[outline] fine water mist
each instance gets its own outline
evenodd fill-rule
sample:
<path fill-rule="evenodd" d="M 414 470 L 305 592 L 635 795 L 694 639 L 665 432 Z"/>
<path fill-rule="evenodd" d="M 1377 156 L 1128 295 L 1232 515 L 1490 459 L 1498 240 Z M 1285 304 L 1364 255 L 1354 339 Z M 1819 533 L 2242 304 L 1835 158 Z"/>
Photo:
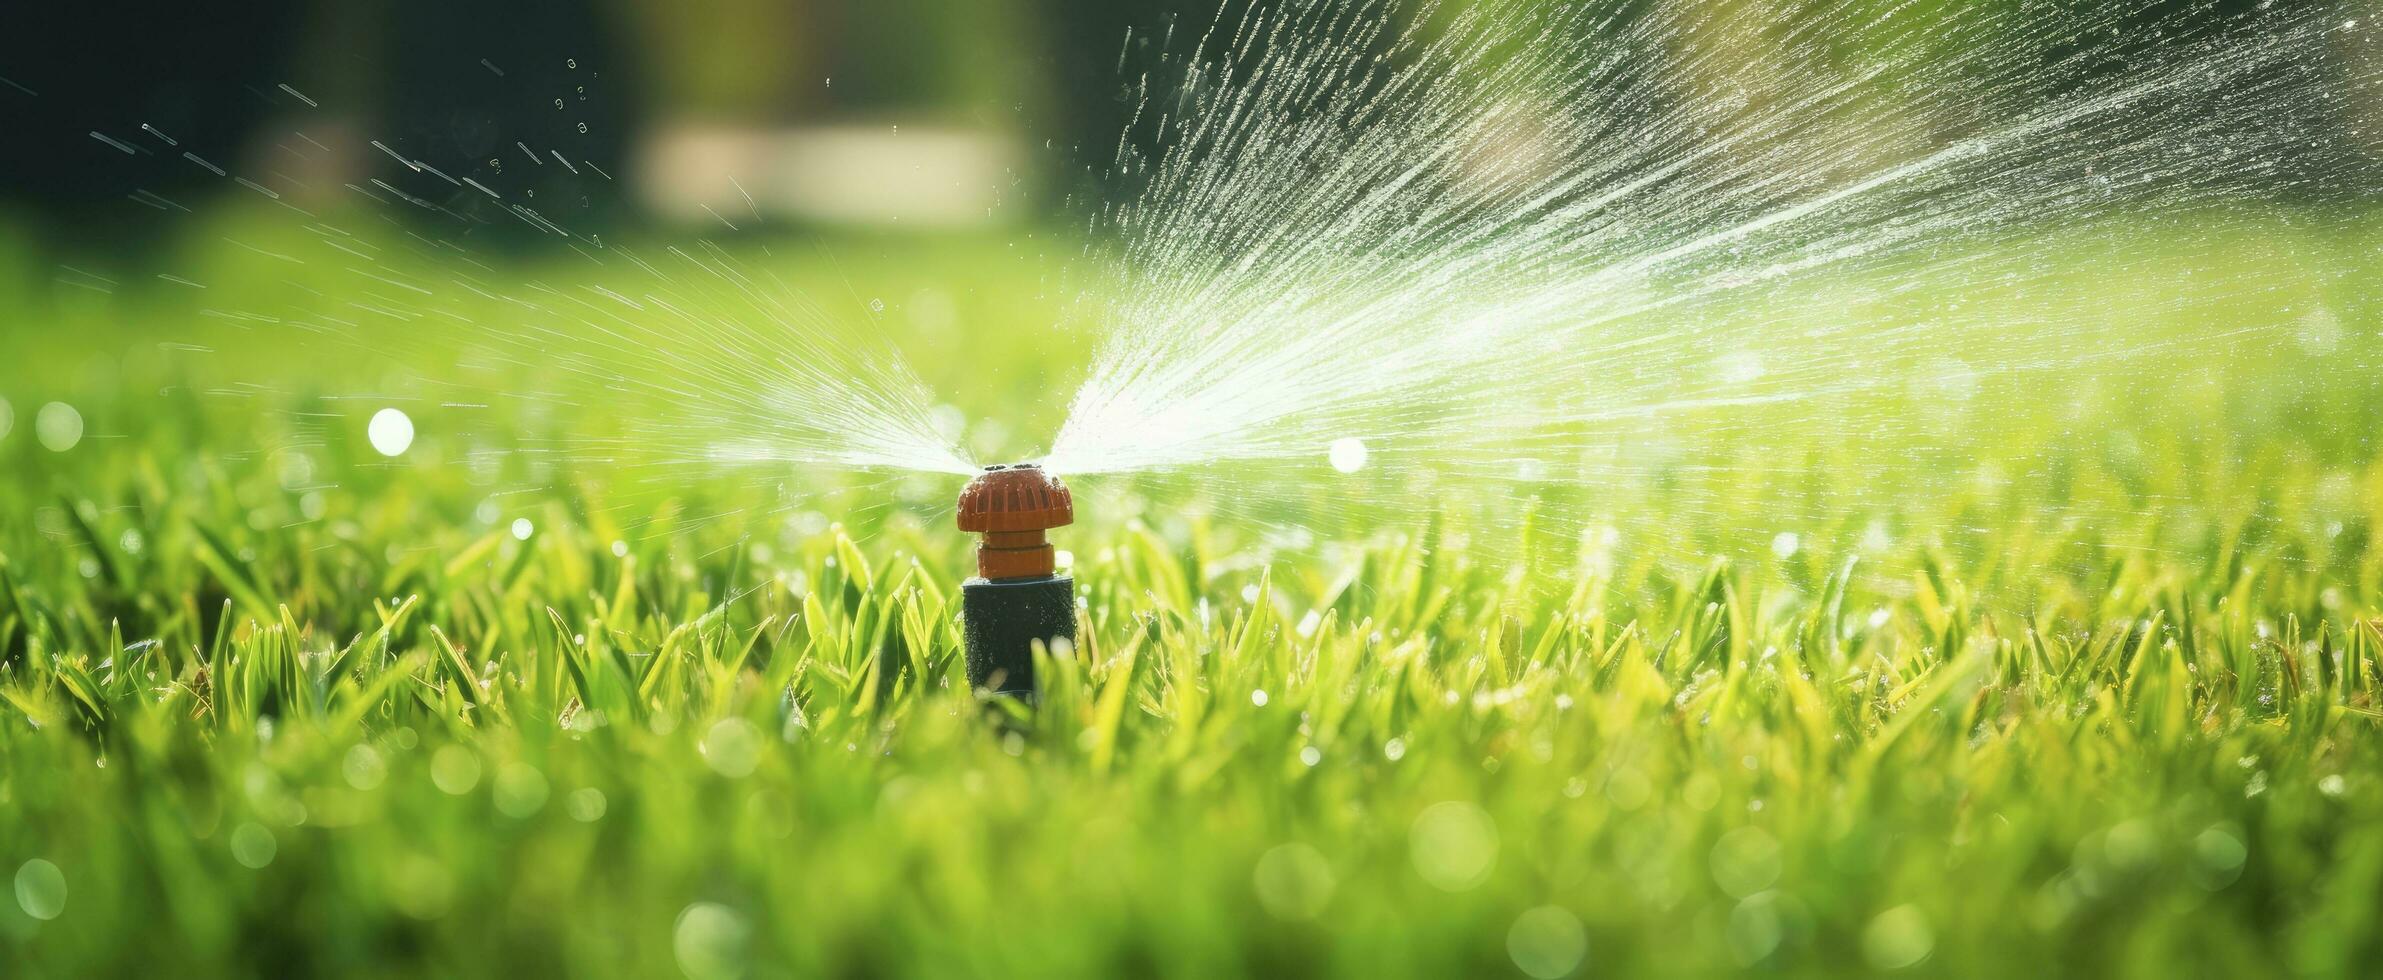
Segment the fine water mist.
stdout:
<path fill-rule="evenodd" d="M 1747 484 L 1801 478 L 1832 445 L 1848 492 L 1765 500 L 1761 519 L 1787 527 L 1837 521 L 1869 499 L 2037 478 L 2065 451 L 2117 432 L 2224 453 L 2225 419 L 2245 365 L 2336 357 L 2338 375 L 2366 365 L 2335 308 L 2373 290 L 2321 263 L 2299 263 L 2278 243 L 2354 234 L 2383 187 L 2357 115 L 2379 85 L 2365 22 L 2329 5 L 1968 5 L 1940 10 L 1863 2 L 1467 5 L 1340 0 L 1228 5 L 1207 24 L 1152 25 L 1125 39 L 1119 66 L 1140 110 L 1097 169 L 1118 193 L 1093 206 L 1073 287 L 1094 354 L 1042 461 L 1067 476 L 1190 473 L 1273 521 L 1323 523 L 1359 489 L 1409 482 L 1503 483 L 1548 501 L 1538 519 L 1565 527 L 1614 520 L 1576 498 L 1614 499 L 1662 482 L 1661 509 L 1689 523 L 1721 524 Z M 885 325 L 833 282 L 786 282 L 766 243 L 628 245 L 577 226 L 589 196 L 621 195 L 603 161 L 566 151 L 586 123 L 510 143 L 487 160 L 449 159 L 343 126 L 336 107 L 285 84 L 292 159 L 357 155 L 377 169 L 345 187 L 312 187 L 269 168 L 251 171 L 135 119 L 100 119 L 74 149 L 138 173 L 197 167 L 269 202 L 278 218 L 217 234 L 224 256 L 287 268 L 286 288 L 233 289 L 197 267 L 158 274 L 201 309 L 180 357 L 216 358 L 215 336 L 296 344 L 391 365 L 383 386 L 331 394 L 325 406 L 394 456 L 425 430 L 472 434 L 466 452 L 781 480 L 810 468 L 966 474 L 978 464 Z M 493 226 L 570 249 L 526 274 L 478 244 Z M 228 398 L 313 387 L 311 379 L 263 378 L 210 390 Z M 558 111 L 586 100 L 576 59 L 551 83 Z M 137 187 L 131 200 L 174 222 L 192 209 Z M 2050 442 L 2008 442 L 2014 419 L 2049 419 Z M 615 410 L 602 431 L 572 425 L 573 409 L 600 402 Z M 731 235 L 765 222 L 757 210 L 711 216 Z M 108 292 L 116 281 L 68 268 L 60 281 Z M 548 97 L 487 63 L 490 83 Z M 1054 357 L 1052 384 L 1064 391 L 1074 366 Z M 2055 500 L 2056 518 L 2106 518 Z"/>
<path fill-rule="evenodd" d="M 2373 71 L 2341 58 L 2370 28 L 2320 7 L 2273 5 L 2235 13 L 2124 3 L 2073 9 L 1971 5 L 1941 12 L 1841 0 L 1781 3 L 1508 5 L 1451 10 L 1373 2 L 1233 7 L 1202 31 L 1174 30 L 1136 81 L 1143 107 L 1112 168 L 1138 191 L 1095 222 L 1118 246 L 1087 316 L 1106 333 L 1046 464 L 1071 475 L 1209 467 L 1230 470 L 1236 500 L 1292 499 L 1344 473 L 1622 488 L 1683 468 L 1744 474 L 1809 465 L 1760 447 L 1845 443 L 1886 471 L 1985 459 L 1995 416 L 2028 414 L 2096 389 L 2157 429 L 2173 387 L 2208 388 L 2235 362 L 2312 354 L 2329 317 L 2316 271 L 2281 261 L 2250 274 L 2210 275 L 2284 226 L 2304 233 L 2338 223 L 2292 205 L 2314 199 L 2353 216 L 2377 197 L 2374 159 L 2315 132 L 2375 89 Z M 2065 407 L 2061 425 L 2087 439 L 2115 423 L 2091 407 Z M 1710 502 L 1674 495 L 1684 518 Z"/>

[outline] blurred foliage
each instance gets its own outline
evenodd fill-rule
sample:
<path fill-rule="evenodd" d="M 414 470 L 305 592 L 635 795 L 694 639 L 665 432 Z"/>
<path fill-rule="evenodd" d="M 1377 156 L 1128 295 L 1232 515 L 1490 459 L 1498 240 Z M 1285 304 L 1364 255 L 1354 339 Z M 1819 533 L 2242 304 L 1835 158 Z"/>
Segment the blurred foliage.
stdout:
<path fill-rule="evenodd" d="M 656 0 L 607 0 L 493 7 L 459 1 L 248 4 L 232 19 L 145 0 L 99 0 L 98 4 L 36 5 L 0 41 L 0 118 L 24 152 L 0 156 L 0 210 L 41 215 L 45 237 L 136 250 L 144 237 L 94 215 L 128 213 L 124 165 L 86 135 L 153 124 L 205 158 L 285 164 L 271 148 L 302 100 L 278 87 L 289 83 L 367 138 L 382 138 L 410 153 L 457 163 L 501 152 L 512 141 L 561 142 L 629 177 L 653 127 L 689 122 L 751 126 L 912 119 L 980 128 L 1036 146 L 1034 181 L 1054 180 L 1064 192 L 1041 203 L 1095 200 L 1125 189 L 1105 175 L 1121 135 L 1148 151 L 1151 133 L 1127 131 L 1139 108 L 1174 101 L 1164 56 L 1219 55 L 1231 32 L 1206 33 L 1210 23 L 1235 24 L 1249 0 L 736 0 L 692 5 Z M 1855 79 L 1885 60 L 1939 60 L 1954 50 L 2045 64 L 2093 51 L 2114 71 L 2158 48 L 2179 18 L 2238 25 L 2263 4 L 2255 0 L 2160 0 L 2138 4 L 2105 36 L 2072 26 L 2110 18 L 2047 0 L 1852 3 L 1861 31 L 1814 39 L 1766 11 L 1766 0 L 1609 0 L 1583 26 L 1625 27 L 1672 3 L 1698 3 L 1703 45 L 1740 51 L 1714 78 L 1678 72 L 1660 50 L 1606 53 L 1641 65 L 1634 82 L 1682 100 L 1707 99 L 1721 85 L 1736 104 L 1759 105 L 1814 75 Z M 2347 141 L 2372 148 L 2376 105 L 2309 105 L 2306 119 L 2275 121 L 2306 133 L 2309 147 Z M 147 169 L 135 183 L 176 200 L 239 192 L 195 169 Z M 1446 21 L 1468 7 L 1509 5 L 1510 0 L 1409 3 L 1350 0 L 1367 18 Z M 2343 72 L 2379 56 L 2375 32 L 2359 32 L 2305 55 Z M 1959 113 L 1934 111 L 1912 120 L 1914 140 L 1958 138 Z M 2332 173 L 2337 196 L 2371 184 L 2371 173 Z M 2354 20 L 2366 0 L 2320 0 Z M 1882 101 L 1921 102 L 1921 91 L 1880 91 Z M 125 69 L 96 67 L 91 51 L 108 50 Z M 1599 49 L 1599 35 L 1549 39 Z"/>

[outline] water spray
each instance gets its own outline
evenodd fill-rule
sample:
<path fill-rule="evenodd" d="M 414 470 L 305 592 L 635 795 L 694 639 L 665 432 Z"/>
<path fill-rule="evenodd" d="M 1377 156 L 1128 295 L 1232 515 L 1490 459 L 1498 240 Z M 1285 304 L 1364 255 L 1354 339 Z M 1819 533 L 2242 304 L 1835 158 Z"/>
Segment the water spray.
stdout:
<path fill-rule="evenodd" d="M 1033 655 L 1036 644 L 1056 652 L 1063 640 L 1071 649 L 1077 633 L 1072 578 L 1057 574 L 1055 552 L 1044 532 L 1073 522 L 1070 490 L 1054 475 L 1033 463 L 988 466 L 964 487 L 958 501 L 958 528 L 982 535 L 977 552 L 977 576 L 963 584 L 963 632 L 970 687 L 998 694 L 1032 697 L 1036 690 Z"/>

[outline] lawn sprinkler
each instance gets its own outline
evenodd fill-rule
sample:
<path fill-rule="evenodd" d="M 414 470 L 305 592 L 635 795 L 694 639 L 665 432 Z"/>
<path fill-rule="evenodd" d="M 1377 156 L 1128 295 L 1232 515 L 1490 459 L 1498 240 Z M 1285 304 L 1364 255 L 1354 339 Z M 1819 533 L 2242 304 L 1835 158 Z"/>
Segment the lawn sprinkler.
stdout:
<path fill-rule="evenodd" d="M 964 487 L 958 501 L 958 528 L 982 535 L 977 551 L 977 576 L 963 584 L 963 632 L 969 681 L 973 689 L 1031 698 L 1037 689 L 1032 654 L 1036 643 L 1056 652 L 1063 640 L 1071 649 L 1077 632 L 1072 578 L 1056 574 L 1056 554 L 1044 532 L 1073 522 L 1071 493 L 1057 477 L 1033 463 L 988 466 Z"/>

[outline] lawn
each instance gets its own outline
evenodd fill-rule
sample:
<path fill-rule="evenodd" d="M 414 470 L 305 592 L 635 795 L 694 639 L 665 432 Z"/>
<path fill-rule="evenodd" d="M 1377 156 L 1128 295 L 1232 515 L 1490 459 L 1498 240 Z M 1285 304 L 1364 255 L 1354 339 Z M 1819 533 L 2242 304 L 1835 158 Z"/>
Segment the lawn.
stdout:
<path fill-rule="evenodd" d="M 497 381 L 468 441 L 448 412 L 419 410 L 415 446 L 391 460 L 366 442 L 386 366 L 202 315 L 279 277 L 211 243 L 179 253 L 209 296 L 141 283 L 100 294 L 31 277 L 7 298 L 9 430 L 0 445 L 0 791 L 0 959 L 9 975 L 1490 976 L 1788 974 L 2353 975 L 2372 969 L 2383 910 L 2383 549 L 2375 311 L 2354 286 L 2375 264 L 2368 236 L 2237 229 L 2226 243 L 2143 232 L 2131 252 L 2200 255 L 2196 292 L 2139 322 L 2181 333 L 2280 305 L 2324 305 L 2340 328 L 2321 352 L 2256 342 L 1993 383 L 1938 413 L 1921 384 L 1864 410 L 1912 422 L 1868 443 L 1796 405 L 1730 416 L 1646 477 L 1607 486 L 1553 476 L 1493 485 L 1277 463 L 1078 482 L 1080 525 L 1057 532 L 1082 593 L 1083 644 L 1046 665 L 1040 705 L 980 704 L 962 679 L 955 611 L 970 542 L 950 526 L 956 477 L 540 460 L 542 439 L 618 429 L 645 405 L 513 403 Z M 729 242 L 849 312 L 890 296 L 881 328 L 952 401 L 987 459 L 1030 449 L 1056 427 L 1091 336 L 1064 308 L 1064 241 L 1015 234 L 967 241 Z M 87 430 L 67 451 L 40 444 L 39 405 L 72 402 Z M 552 278 L 567 259 L 528 259 L 494 274 Z M 1959 453 L 1893 452 L 1934 438 Z"/>

